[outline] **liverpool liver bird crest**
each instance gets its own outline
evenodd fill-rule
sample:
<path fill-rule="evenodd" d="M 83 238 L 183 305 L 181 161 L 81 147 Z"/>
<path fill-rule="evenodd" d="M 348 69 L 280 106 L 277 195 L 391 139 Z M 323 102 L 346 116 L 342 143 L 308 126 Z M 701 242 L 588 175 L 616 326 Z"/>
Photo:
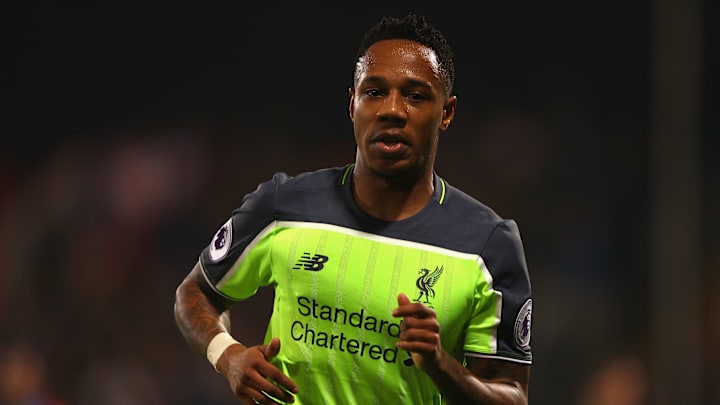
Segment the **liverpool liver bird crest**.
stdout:
<path fill-rule="evenodd" d="M 444 268 L 442 265 L 441 267 L 437 267 L 431 272 L 429 269 L 423 268 L 419 270 L 420 278 L 419 276 L 416 282 L 416 286 L 420 291 L 418 297 L 414 300 L 417 302 L 421 302 L 421 300 L 424 296 L 424 303 L 429 305 L 431 297 L 432 299 L 435 295 L 434 286 L 443 272 Z"/>

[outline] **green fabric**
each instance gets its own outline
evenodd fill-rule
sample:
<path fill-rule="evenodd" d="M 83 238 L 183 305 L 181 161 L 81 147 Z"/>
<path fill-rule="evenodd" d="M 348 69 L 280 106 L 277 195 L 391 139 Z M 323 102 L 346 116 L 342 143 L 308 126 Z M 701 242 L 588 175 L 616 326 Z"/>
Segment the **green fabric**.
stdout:
<path fill-rule="evenodd" d="M 275 222 L 265 229 L 240 257 L 217 287 L 223 294 L 238 300 L 250 297 L 262 286 L 275 285 L 275 302 L 266 338 L 280 337 L 282 349 L 273 362 L 300 386 L 296 404 L 439 404 L 443 402 L 429 378 L 414 366 L 403 364 L 411 356 L 395 348 L 401 320 L 392 317 L 391 312 L 397 305 L 397 296 L 401 292 L 434 308 L 440 322 L 442 343 L 447 351 L 462 362 L 464 350 L 494 354 L 501 296 L 492 289 L 492 281 L 479 256 L 467 254 L 317 223 Z M 437 270 L 437 281 L 424 292 L 418 286 L 418 280 L 424 273 L 431 274 Z M 424 387 L 420 391 L 409 388 Z"/>

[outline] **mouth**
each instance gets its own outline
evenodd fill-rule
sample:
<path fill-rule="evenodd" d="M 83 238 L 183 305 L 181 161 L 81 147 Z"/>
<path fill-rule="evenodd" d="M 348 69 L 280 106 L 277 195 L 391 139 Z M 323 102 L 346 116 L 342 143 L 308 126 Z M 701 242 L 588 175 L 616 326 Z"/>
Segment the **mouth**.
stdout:
<path fill-rule="evenodd" d="M 372 142 L 378 149 L 385 153 L 391 154 L 395 154 L 403 152 L 410 146 L 406 139 L 402 136 L 398 134 L 383 133 L 374 138 Z"/>

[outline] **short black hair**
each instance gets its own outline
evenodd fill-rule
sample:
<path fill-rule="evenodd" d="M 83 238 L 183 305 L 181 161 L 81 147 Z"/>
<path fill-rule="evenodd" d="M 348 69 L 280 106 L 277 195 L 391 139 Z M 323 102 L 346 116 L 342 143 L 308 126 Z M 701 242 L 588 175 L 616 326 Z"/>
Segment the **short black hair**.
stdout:
<path fill-rule="evenodd" d="M 370 46 L 379 41 L 390 39 L 407 39 L 421 44 L 430 48 L 436 53 L 440 66 L 441 78 L 445 92 L 448 96 L 452 94 L 455 78 L 454 55 L 449 43 L 439 29 L 428 23 L 425 17 L 416 15 L 412 12 L 403 18 L 391 17 L 384 17 L 365 33 L 360 43 L 355 60 L 356 64 L 364 56 Z"/>

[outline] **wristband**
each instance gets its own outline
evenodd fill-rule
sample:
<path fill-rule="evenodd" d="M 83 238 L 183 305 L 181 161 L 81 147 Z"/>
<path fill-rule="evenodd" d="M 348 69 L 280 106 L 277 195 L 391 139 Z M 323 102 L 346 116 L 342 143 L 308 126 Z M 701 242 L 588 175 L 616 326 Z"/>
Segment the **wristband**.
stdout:
<path fill-rule="evenodd" d="M 220 357 L 229 346 L 235 344 L 239 344 L 239 342 L 232 337 L 229 333 L 225 332 L 221 332 L 214 336 L 210 342 L 207 348 L 206 356 L 208 360 L 212 365 L 215 370 L 219 372 L 217 369 L 217 362 Z"/>

